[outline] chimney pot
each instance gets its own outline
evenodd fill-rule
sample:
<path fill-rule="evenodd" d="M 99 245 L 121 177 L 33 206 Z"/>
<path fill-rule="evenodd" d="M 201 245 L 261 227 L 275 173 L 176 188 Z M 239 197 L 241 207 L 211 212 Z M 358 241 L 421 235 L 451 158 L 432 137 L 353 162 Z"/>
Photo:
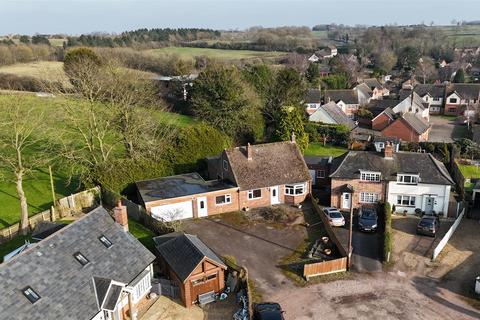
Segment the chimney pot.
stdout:
<path fill-rule="evenodd" d="M 250 143 L 247 143 L 246 149 L 247 153 L 247 158 L 248 160 L 252 160 L 253 156 L 253 151 L 251 146 Z"/>
<path fill-rule="evenodd" d="M 127 207 L 122 205 L 122 204 L 121 200 L 118 200 L 117 205 L 113 210 L 114 212 L 114 218 L 117 223 L 121 225 L 125 232 L 129 232 L 128 220 Z"/>

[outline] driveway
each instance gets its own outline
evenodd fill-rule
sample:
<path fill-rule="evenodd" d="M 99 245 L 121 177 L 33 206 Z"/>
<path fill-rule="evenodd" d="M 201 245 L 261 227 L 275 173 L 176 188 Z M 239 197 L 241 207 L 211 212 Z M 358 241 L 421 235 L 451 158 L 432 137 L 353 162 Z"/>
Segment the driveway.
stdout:
<path fill-rule="evenodd" d="M 458 124 L 455 119 L 439 116 L 430 116 L 430 123 L 432 124 L 432 128 L 429 137 L 429 142 L 443 142 L 450 143 L 456 140 L 463 138 L 467 136 L 467 129 L 466 125 L 462 124 Z"/>

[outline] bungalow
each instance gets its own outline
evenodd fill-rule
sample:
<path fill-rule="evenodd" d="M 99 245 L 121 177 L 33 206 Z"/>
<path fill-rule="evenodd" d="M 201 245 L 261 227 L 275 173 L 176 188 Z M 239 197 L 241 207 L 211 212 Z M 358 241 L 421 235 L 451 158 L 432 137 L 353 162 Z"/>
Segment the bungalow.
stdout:
<path fill-rule="evenodd" d="M 321 106 L 314 112 L 309 116 L 309 121 L 314 122 L 319 122 L 327 124 L 341 125 L 345 126 L 351 130 L 355 128 L 356 126 L 352 119 L 347 116 L 332 100 L 330 102 Z"/>
<path fill-rule="evenodd" d="M 373 205 L 380 201 L 386 201 L 395 206 L 397 211 L 414 214 L 416 209 L 426 213 L 448 213 L 451 186 L 455 184 L 444 165 L 428 153 L 402 152 L 394 152 L 392 145 L 388 143 L 385 147 L 383 153 L 364 151 L 350 151 L 332 161 L 331 186 L 331 205 L 336 206 L 344 210 L 348 210 L 353 206 L 356 210 L 360 207 Z"/>
<path fill-rule="evenodd" d="M 446 91 L 446 97 L 444 113 L 446 115 L 468 115 L 473 116 L 478 110 L 480 95 L 480 84 L 474 84 L 456 83 L 447 86 Z"/>
<path fill-rule="evenodd" d="M 153 217 L 159 220 L 169 221 L 182 219 L 202 217 L 228 212 L 283 203 L 296 204 L 303 202 L 310 191 L 311 180 L 305 163 L 293 136 L 292 141 L 244 146 L 225 150 L 219 156 L 208 159 L 208 170 L 210 178 L 215 180 L 206 181 L 197 173 L 191 173 L 136 182 L 139 198 L 148 213 Z"/>
<path fill-rule="evenodd" d="M 347 89 L 343 90 L 326 90 L 325 92 L 324 103 L 327 103 L 331 101 L 335 102 L 337 105 L 349 118 L 354 119 L 359 107 L 359 103 L 358 92 L 353 89 Z"/>
<path fill-rule="evenodd" d="M 0 312 L 4 319 L 57 319 L 114 320 L 137 319 L 137 306 L 143 303 L 150 291 L 153 272 L 152 263 L 156 257 L 128 232 L 128 220 L 125 206 L 119 206 L 113 210 L 117 224 L 103 207 L 98 207 L 78 220 L 47 237 L 10 260 L 0 265 L 0 287 L 2 294 L 0 301 Z"/>
<path fill-rule="evenodd" d="M 161 270 L 180 288 L 182 302 L 186 307 L 190 307 L 197 302 L 202 295 L 214 294 L 222 291 L 225 286 L 225 278 L 224 273 L 227 267 L 221 259 L 206 245 L 195 235 L 174 232 L 160 236 L 154 238 L 155 246 L 159 256 Z"/>

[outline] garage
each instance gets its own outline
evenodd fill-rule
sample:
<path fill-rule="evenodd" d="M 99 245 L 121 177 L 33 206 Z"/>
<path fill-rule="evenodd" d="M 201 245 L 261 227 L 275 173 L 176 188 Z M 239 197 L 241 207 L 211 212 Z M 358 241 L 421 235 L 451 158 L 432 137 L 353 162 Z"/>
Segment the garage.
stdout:
<path fill-rule="evenodd" d="M 169 221 L 185 219 L 189 218 L 193 218 L 193 209 L 191 201 L 178 202 L 180 203 L 169 204 L 153 207 L 151 208 L 151 212 L 153 217 L 158 220 Z"/>

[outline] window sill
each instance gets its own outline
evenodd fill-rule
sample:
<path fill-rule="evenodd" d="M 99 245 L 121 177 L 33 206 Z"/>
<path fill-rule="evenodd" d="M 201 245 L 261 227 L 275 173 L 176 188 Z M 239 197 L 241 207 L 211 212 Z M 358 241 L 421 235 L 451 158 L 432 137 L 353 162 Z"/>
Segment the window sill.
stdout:
<path fill-rule="evenodd" d="M 248 198 L 248 201 L 257 200 L 258 199 L 262 199 L 262 197 L 257 197 L 255 198 Z"/>
<path fill-rule="evenodd" d="M 231 204 L 233 202 L 229 202 L 227 203 L 223 203 L 217 204 L 217 203 L 214 205 L 218 206 L 222 206 Z"/>

